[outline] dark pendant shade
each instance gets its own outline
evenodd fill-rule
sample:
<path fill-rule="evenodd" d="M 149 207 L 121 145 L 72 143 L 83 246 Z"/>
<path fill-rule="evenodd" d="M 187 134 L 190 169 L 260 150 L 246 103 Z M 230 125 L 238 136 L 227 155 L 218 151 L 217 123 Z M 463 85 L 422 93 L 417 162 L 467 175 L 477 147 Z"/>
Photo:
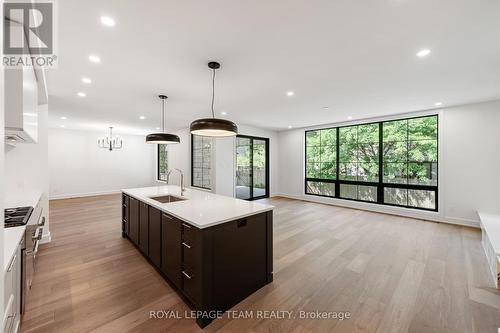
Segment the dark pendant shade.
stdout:
<path fill-rule="evenodd" d="M 146 141 L 147 143 L 158 144 L 165 144 L 180 143 L 180 139 L 177 135 L 165 133 L 153 133 L 146 136 Z"/>
<path fill-rule="evenodd" d="M 212 71 L 212 93 L 211 108 L 212 118 L 206 118 L 198 119 L 192 122 L 190 126 L 190 133 L 195 135 L 213 137 L 228 137 L 237 135 L 238 131 L 237 125 L 229 120 L 223 119 L 215 118 L 214 104 L 215 100 L 215 71 L 220 68 L 220 64 L 214 61 L 208 62 L 208 66 Z"/>
<path fill-rule="evenodd" d="M 174 134 L 164 133 L 165 121 L 165 102 L 168 97 L 165 95 L 160 95 L 158 96 L 162 101 L 162 133 L 153 133 L 146 136 L 146 143 L 155 144 L 171 144 L 180 143 L 180 138 L 176 135 Z"/>
<path fill-rule="evenodd" d="M 228 120 L 215 118 L 205 118 L 201 119 L 198 119 L 192 122 L 190 126 L 190 132 L 195 135 L 215 137 L 226 137 L 233 136 L 237 135 L 238 129 L 236 124 Z"/>

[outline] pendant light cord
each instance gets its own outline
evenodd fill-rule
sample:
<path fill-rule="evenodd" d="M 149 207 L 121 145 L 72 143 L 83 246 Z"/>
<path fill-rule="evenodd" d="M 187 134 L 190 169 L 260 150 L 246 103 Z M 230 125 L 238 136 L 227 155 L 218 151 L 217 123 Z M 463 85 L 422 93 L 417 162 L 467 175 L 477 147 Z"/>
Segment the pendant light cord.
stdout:
<path fill-rule="evenodd" d="M 162 133 L 165 133 L 165 99 L 162 99 Z"/>
<path fill-rule="evenodd" d="M 216 71 L 214 67 L 213 71 L 212 86 L 212 102 L 211 104 L 212 118 L 215 118 L 214 113 L 214 107 L 215 89 L 215 71 Z"/>

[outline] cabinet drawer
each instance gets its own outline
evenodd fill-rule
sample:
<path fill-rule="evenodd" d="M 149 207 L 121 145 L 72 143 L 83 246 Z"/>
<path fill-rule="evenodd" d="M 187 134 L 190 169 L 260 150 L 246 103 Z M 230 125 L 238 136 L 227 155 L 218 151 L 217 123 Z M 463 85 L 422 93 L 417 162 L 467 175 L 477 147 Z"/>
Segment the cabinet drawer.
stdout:
<path fill-rule="evenodd" d="M 140 202 L 139 205 L 139 247 L 143 253 L 147 256 L 149 255 L 149 207 L 145 202 Z"/>
<path fill-rule="evenodd" d="M 184 294 L 195 306 L 199 305 L 200 301 L 201 289 L 200 285 L 199 276 L 193 272 L 188 269 L 184 269 L 182 272 L 183 286 L 183 290 Z"/>
<path fill-rule="evenodd" d="M 199 250 L 198 246 L 193 244 L 190 240 L 186 239 L 182 241 L 182 255 L 183 267 L 194 273 L 199 273 L 200 271 L 198 263 L 200 259 Z"/>
<path fill-rule="evenodd" d="M 193 245 L 197 245 L 199 242 L 200 234 L 201 230 L 184 222 L 182 222 L 182 236 L 185 241 L 189 242 L 189 244 Z"/>
<path fill-rule="evenodd" d="M 162 217 L 161 234 L 162 232 L 161 247 L 161 271 L 180 289 L 182 289 L 182 276 L 181 272 L 182 268 L 182 253 L 181 244 L 182 240 L 181 233 L 181 222 L 169 215 L 163 213 Z"/>
<path fill-rule="evenodd" d="M 5 305 L 4 319 L 3 324 L 4 328 L 3 332 L 8 333 L 12 331 L 13 325 L 15 321 L 15 313 L 13 308 L 14 306 L 14 296 L 13 294 L 9 294 L 8 300 Z"/>

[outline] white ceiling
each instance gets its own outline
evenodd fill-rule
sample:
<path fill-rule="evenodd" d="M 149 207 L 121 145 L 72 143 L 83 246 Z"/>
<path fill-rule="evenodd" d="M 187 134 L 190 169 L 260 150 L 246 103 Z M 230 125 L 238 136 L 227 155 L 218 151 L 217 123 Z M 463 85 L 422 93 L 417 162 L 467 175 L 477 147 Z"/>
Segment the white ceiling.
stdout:
<path fill-rule="evenodd" d="M 500 98 L 500 2 L 496 0 L 387 0 L 383 1 L 323 0 L 263 0 L 245 1 L 223 0 L 200 1 L 130 0 L 59 0 L 59 67 L 48 72 L 50 116 L 50 126 L 57 127 L 103 130 L 113 124 L 122 132 L 150 132 L 160 125 L 160 101 L 156 96 L 160 93 L 167 93 L 167 122 L 170 130 L 188 127 L 192 120 L 210 115 L 211 73 L 206 64 L 211 60 L 220 61 L 223 67 L 217 72 L 216 112 L 227 111 L 227 117 L 237 123 L 284 130 L 289 125 L 298 127 L 378 116 L 433 108 L 435 102 L 442 101 L 447 106 Z M 109 15 L 117 21 L 114 28 L 105 27 L 99 22 L 100 15 Z M 415 56 L 418 51 L 428 47 L 433 53 L 422 59 Z M 87 61 L 90 54 L 100 55 L 102 61 L 99 65 Z M 92 85 L 86 85 L 80 81 L 83 76 L 92 78 Z M 86 92 L 87 98 L 76 97 L 78 91 Z M 285 95 L 290 89 L 296 93 L 292 98 Z"/>

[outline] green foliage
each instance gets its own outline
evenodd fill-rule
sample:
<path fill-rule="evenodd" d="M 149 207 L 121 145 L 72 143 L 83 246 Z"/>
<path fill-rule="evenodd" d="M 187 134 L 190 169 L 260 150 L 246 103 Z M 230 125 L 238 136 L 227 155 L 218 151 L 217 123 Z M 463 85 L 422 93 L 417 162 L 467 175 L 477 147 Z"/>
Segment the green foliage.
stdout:
<path fill-rule="evenodd" d="M 383 142 L 398 142 L 407 140 L 408 130 L 408 120 L 400 120 L 398 121 L 383 122 Z"/>
<path fill-rule="evenodd" d="M 330 145 L 332 146 L 336 145 L 336 130 L 335 128 L 332 128 L 328 129 L 320 130 L 320 137 L 321 145 L 326 146 L 326 145 Z"/>
<path fill-rule="evenodd" d="M 358 132 L 358 139 L 357 141 L 361 143 L 378 143 L 379 141 L 379 125 L 380 124 L 376 123 L 375 124 L 371 124 L 361 125 L 357 126 Z"/>
<path fill-rule="evenodd" d="M 168 154 L 167 145 L 163 144 L 159 144 L 161 145 L 158 145 L 159 173 L 160 179 L 164 179 L 165 176 L 166 178 L 166 174 L 168 171 Z"/>
<path fill-rule="evenodd" d="M 336 128 L 328 129 L 306 132 L 306 159 L 307 163 L 306 168 L 306 176 L 309 178 L 317 178 L 333 180 L 336 179 Z"/>
<path fill-rule="evenodd" d="M 320 146 L 320 131 L 310 131 L 306 132 L 306 145 L 309 146 Z"/>
<path fill-rule="evenodd" d="M 247 138 L 243 138 L 237 137 L 237 166 L 250 166 L 252 152 L 250 148 L 251 146 L 250 144 L 251 140 Z M 259 168 L 265 168 L 266 161 L 266 157 L 265 142 L 254 139 L 253 150 L 253 163 L 254 167 Z"/>
<path fill-rule="evenodd" d="M 416 118 L 408 120 L 408 135 L 410 141 L 425 140 L 437 140 L 437 135 L 438 129 L 437 118 L 435 115 L 430 117 Z"/>

